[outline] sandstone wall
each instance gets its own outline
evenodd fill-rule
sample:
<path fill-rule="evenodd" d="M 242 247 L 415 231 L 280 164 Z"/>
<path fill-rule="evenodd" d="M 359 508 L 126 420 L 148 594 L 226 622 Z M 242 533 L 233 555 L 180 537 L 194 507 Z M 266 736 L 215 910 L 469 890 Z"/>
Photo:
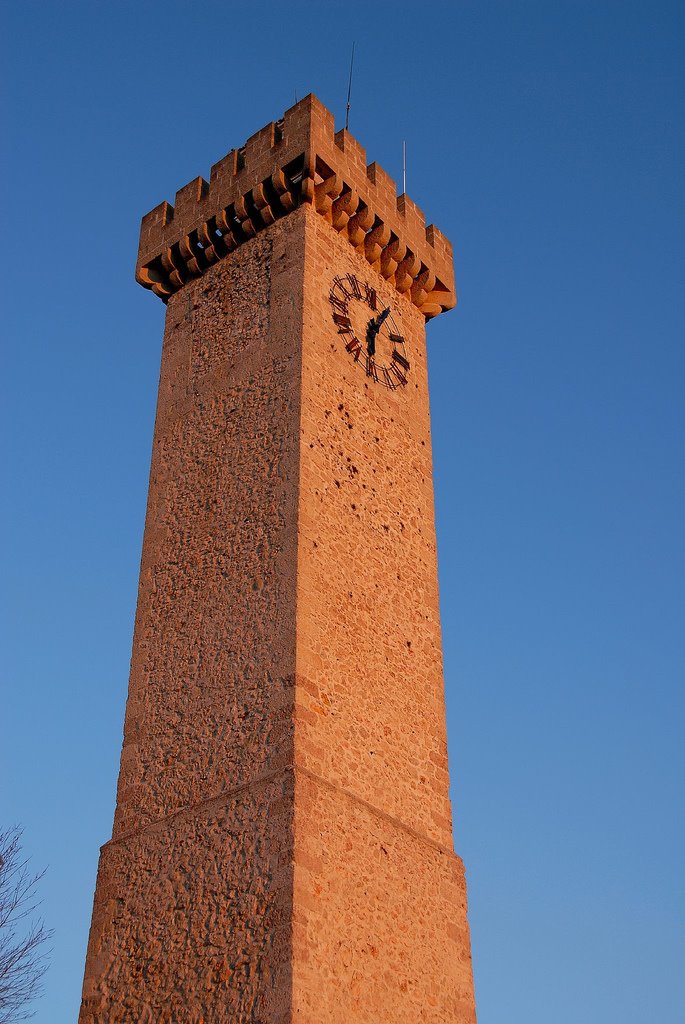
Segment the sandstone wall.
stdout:
<path fill-rule="evenodd" d="M 452 849 L 435 540 L 424 315 L 409 294 L 399 293 L 313 204 L 305 204 L 264 229 L 169 296 L 126 720 L 113 839 L 102 849 L 79 1024 L 322 1024 L 475 1023 L 463 868 Z M 329 294 L 333 278 L 350 273 L 377 288 L 380 307 L 390 304 L 411 364 L 405 387 L 386 389 L 353 360 L 333 321 Z"/>

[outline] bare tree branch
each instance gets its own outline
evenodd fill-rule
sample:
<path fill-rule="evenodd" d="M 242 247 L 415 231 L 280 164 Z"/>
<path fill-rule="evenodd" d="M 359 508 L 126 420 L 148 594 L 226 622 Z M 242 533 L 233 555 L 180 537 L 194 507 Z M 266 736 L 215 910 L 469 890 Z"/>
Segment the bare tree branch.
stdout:
<path fill-rule="evenodd" d="M 37 895 L 37 887 L 45 872 L 31 873 L 28 859 L 22 859 L 21 844 L 22 831 L 15 827 L 0 832 L 0 1024 L 10 1024 L 30 1018 L 34 1014 L 29 1005 L 42 991 L 42 980 L 48 966 L 48 952 L 45 944 L 52 934 L 36 916 L 40 901 Z"/>

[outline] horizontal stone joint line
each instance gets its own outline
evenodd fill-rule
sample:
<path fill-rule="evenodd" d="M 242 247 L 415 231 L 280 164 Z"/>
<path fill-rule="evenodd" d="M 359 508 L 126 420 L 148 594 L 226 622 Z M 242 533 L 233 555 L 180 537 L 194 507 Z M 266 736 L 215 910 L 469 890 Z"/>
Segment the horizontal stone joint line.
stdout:
<path fill-rule="evenodd" d="M 270 772 L 253 778 L 237 786 L 222 791 L 194 804 L 188 804 L 168 814 L 147 822 L 138 829 L 134 829 L 120 836 L 114 837 L 101 846 L 101 851 L 110 846 L 126 842 L 167 822 L 184 817 L 192 812 L 198 811 L 220 801 L 229 800 L 252 788 L 265 785 L 286 773 L 294 771 L 292 763 Z"/>
<path fill-rule="evenodd" d="M 324 778 L 301 765 L 289 764 L 273 771 L 249 780 L 235 787 L 222 791 L 194 804 L 187 805 L 161 817 L 148 822 L 139 828 L 108 840 L 101 848 L 101 852 L 111 846 L 124 843 L 169 822 L 182 818 L 206 808 L 215 803 L 227 801 L 254 787 L 263 786 L 287 773 L 291 773 L 296 783 L 298 772 L 333 792 L 340 794 L 350 801 L 362 806 L 375 816 L 384 820 L 439 852 L 451 857 L 456 855 L 453 849 L 440 843 L 354 793 Z"/>
<path fill-rule="evenodd" d="M 442 844 L 388 813 L 355 794 L 335 784 L 300 765 L 295 770 L 295 778 L 299 772 L 316 782 L 321 784 L 331 791 L 341 794 L 351 801 L 364 807 L 374 815 L 386 821 L 427 845 L 431 846 L 439 852 L 451 857 L 456 855 L 453 849 Z"/>

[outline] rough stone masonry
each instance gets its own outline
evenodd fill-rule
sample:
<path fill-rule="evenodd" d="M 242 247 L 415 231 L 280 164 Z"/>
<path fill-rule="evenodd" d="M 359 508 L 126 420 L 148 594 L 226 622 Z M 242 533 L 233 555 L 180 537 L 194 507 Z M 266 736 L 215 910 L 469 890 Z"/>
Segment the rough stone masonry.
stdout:
<path fill-rule="evenodd" d="M 114 833 L 101 852 L 79 1023 L 87 1024 L 475 1024 L 475 1013 L 463 867 L 452 847 L 434 522 L 425 322 L 455 303 L 451 247 L 423 216 L 345 130 L 336 134 L 331 114 L 311 95 L 214 166 L 209 183 L 198 178 L 143 219 L 137 277 L 168 304 Z M 361 358 L 354 359 L 330 312 L 334 279 L 363 281 L 400 326 L 410 365 L 404 386 L 383 387 Z"/>

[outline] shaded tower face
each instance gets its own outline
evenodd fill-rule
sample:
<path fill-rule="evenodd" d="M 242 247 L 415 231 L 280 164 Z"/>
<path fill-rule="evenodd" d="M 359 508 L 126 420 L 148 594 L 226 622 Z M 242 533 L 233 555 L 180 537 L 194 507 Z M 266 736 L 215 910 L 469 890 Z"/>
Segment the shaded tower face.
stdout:
<path fill-rule="evenodd" d="M 463 868 L 452 850 L 437 580 L 424 322 L 455 303 L 450 245 L 385 175 L 313 97 L 308 97 L 213 167 L 209 185 L 199 178 L 143 219 L 137 278 L 168 303 L 130 682 L 113 838 L 102 848 L 79 1024 L 138 1022 L 185 1024 L 379 1024 L 473 1024 L 475 1018 Z"/>

